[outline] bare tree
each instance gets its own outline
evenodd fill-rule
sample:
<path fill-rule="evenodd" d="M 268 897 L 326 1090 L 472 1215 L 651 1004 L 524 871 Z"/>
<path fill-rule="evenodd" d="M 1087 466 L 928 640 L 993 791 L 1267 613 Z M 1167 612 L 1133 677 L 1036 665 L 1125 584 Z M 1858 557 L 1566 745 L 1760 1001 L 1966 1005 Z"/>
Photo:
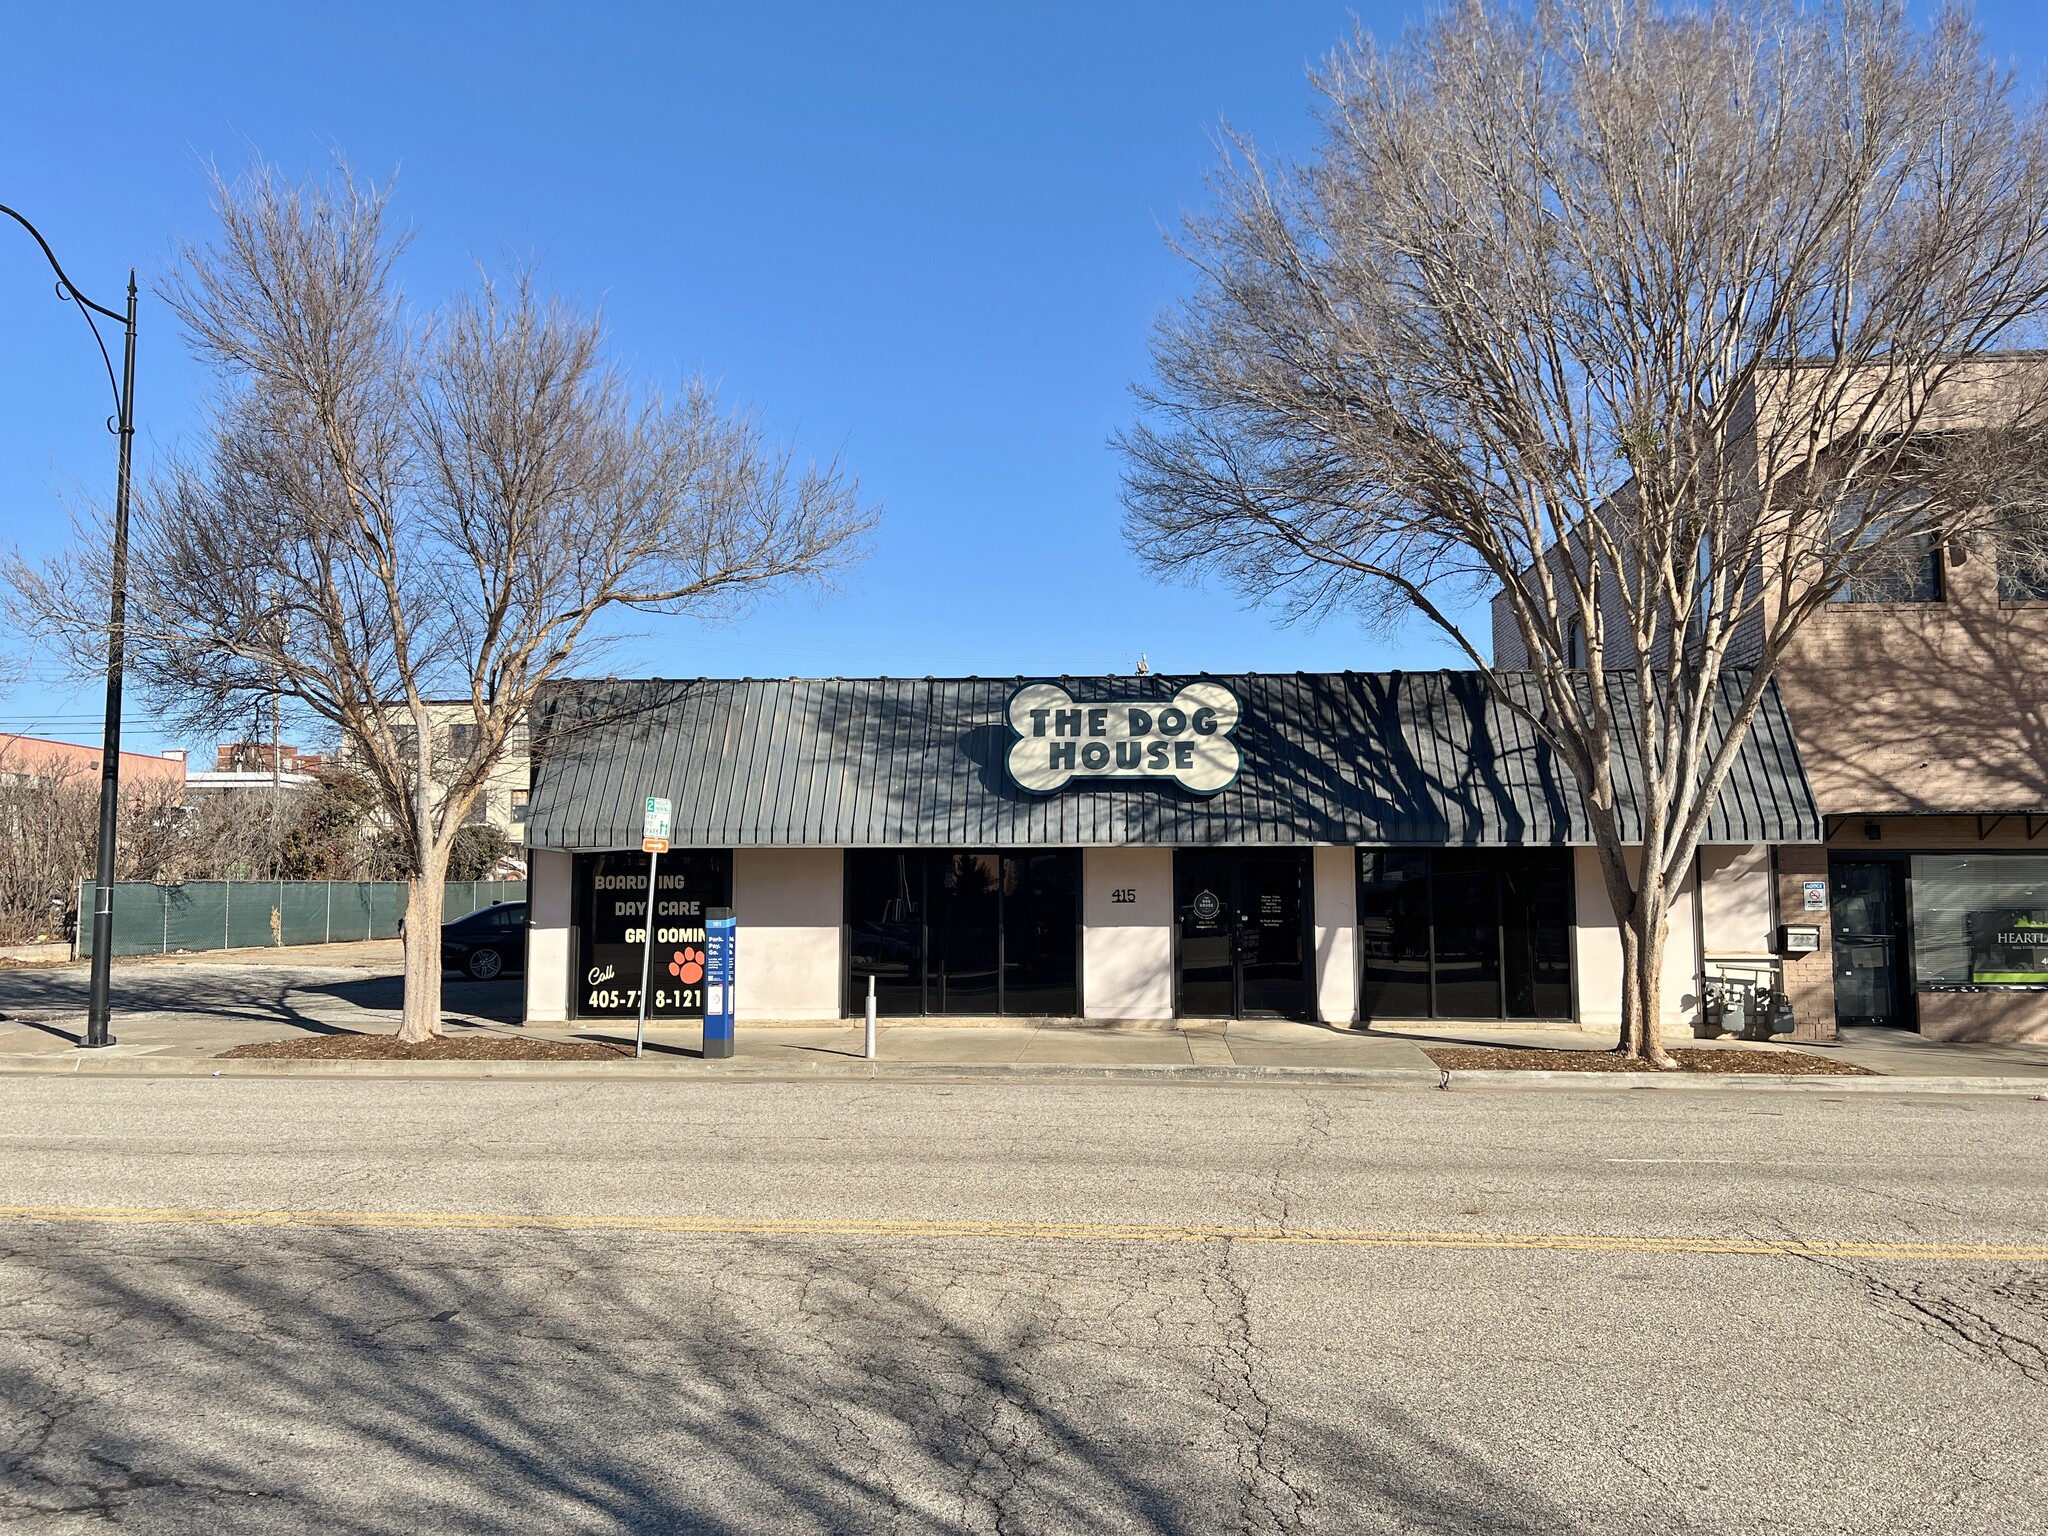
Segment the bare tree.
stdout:
<path fill-rule="evenodd" d="M 30 743 L 0 744 L 0 943 L 61 937 L 74 912 L 80 881 L 92 875 L 97 856 L 99 769 L 38 753 Z M 122 784 L 120 815 L 128 834 L 119 849 L 118 877 L 125 880 L 157 878 L 183 834 L 182 785 L 176 781 L 143 777 Z"/>
<path fill-rule="evenodd" d="M 2048 139 L 2041 102 L 1987 62 L 1976 29 L 1954 10 L 1917 29 L 1891 0 L 1845 0 L 1822 11 L 1784 0 L 1711 0 L 1681 9 L 1644 0 L 1463 0 L 1387 49 L 1359 33 L 1321 71 L 1323 138 L 1306 164 L 1269 167 L 1244 140 L 1230 142 L 1211 213 L 1190 221 L 1180 247 L 1200 274 L 1195 296 L 1158 326 L 1142 421 L 1123 436 L 1127 536 L 1158 571 L 1219 573 L 1301 618 L 1343 609 L 1383 626 L 1420 614 L 1521 708 L 1577 780 L 1624 940 L 1623 1050 L 1670 1065 L 1659 1032 L 1662 960 L 1672 902 L 1787 641 L 1844 584 L 1900 571 L 1944 542 L 1974 539 L 2001 502 L 2039 500 L 2041 369 L 2009 350 L 2034 338 L 2048 303 Z M 1506 605 L 1535 697 L 1499 686 L 1481 598 Z M 1616 754 L 1626 744 L 1643 777 L 1632 806 Z"/>
<path fill-rule="evenodd" d="M 441 898 L 450 849 L 488 775 L 541 686 L 596 640 L 592 624 L 609 610 L 664 613 L 724 611 L 781 584 L 824 577 L 855 555 L 875 516 L 837 464 L 800 466 L 749 417 L 725 413 L 700 382 L 673 399 L 638 392 L 607 355 L 600 322 L 542 294 L 529 273 L 459 298 L 431 314 L 409 314 L 393 280 L 403 242 L 387 228 L 387 189 L 364 184 L 343 166 L 328 184 L 293 184 L 262 164 L 237 182 L 214 178 L 218 239 L 186 248 L 164 294 L 220 385 L 204 442 L 154 479 L 136 509 L 129 567 L 128 640 L 136 678 L 195 725 L 229 725 L 274 696 L 333 725 L 402 841 L 409 877 L 403 1039 L 439 1033 Z M 16 606 L 36 629 L 90 647 L 107 580 L 99 530 L 84 526 L 74 549 L 37 570 L 12 562 Z M 429 698 L 468 700 L 467 751 L 438 762 Z"/>

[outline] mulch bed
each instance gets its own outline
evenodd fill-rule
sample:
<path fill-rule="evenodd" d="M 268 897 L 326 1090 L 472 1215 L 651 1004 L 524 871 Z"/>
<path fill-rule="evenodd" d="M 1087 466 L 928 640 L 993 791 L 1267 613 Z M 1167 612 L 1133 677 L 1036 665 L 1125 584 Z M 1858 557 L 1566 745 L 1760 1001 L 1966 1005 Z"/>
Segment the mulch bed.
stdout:
<path fill-rule="evenodd" d="M 1643 1061 L 1621 1057 L 1611 1052 L 1546 1048 L 1477 1047 L 1424 1047 L 1425 1052 L 1442 1070 L 1482 1070 L 1594 1072 L 1653 1072 L 1661 1070 Z M 1802 1052 L 1776 1050 L 1673 1048 L 1670 1052 L 1685 1073 L 1796 1075 L 1879 1075 L 1866 1068 Z"/>
<path fill-rule="evenodd" d="M 393 1034 L 332 1034 L 246 1044 L 219 1053 L 218 1059 L 422 1060 L 547 1061 L 606 1060 L 632 1056 L 631 1046 L 614 1043 L 511 1038 L 493 1035 L 463 1035 L 443 1037 L 419 1043 L 402 1042 Z"/>

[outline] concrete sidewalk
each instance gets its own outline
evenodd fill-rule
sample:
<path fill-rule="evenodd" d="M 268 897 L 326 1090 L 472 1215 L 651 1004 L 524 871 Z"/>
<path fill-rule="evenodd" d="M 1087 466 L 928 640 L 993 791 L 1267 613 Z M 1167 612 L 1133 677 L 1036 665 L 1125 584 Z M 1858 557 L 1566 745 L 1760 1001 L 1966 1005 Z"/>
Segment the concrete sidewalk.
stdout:
<path fill-rule="evenodd" d="M 650 1027 L 646 1060 L 580 1062 L 217 1060 L 235 1045 L 323 1034 L 396 1032 L 400 997 L 394 944 L 230 953 L 125 963 L 115 968 L 116 1047 L 90 1053 L 75 1048 L 83 1023 L 85 967 L 0 971 L 0 1072 L 108 1075 L 285 1075 L 451 1077 L 1062 1077 L 1443 1087 L 1446 1078 L 1424 1052 L 1425 1044 L 1608 1049 L 1612 1033 L 1557 1025 L 1404 1021 L 1364 1030 L 1279 1020 L 1199 1021 L 1122 1026 L 997 1018 L 882 1024 L 878 1063 L 863 1060 L 861 1022 L 790 1025 L 741 1021 L 737 1056 L 726 1062 L 703 1061 L 698 1028 Z M 1791 1046 L 1677 1039 L 1672 1044 L 1749 1052 L 1756 1072 L 1734 1075 L 1457 1072 L 1455 1082 L 1612 1088 L 1733 1086 L 1772 1081 L 1817 1091 L 2048 1091 L 2048 1046 L 1945 1045 L 1893 1030 L 1851 1030 L 1840 1044 Z M 531 1029 L 518 1022 L 523 993 L 518 980 L 476 984 L 450 977 L 443 990 L 450 1033 L 632 1042 L 633 1023 Z M 1833 1057 L 1883 1074 L 1881 1078 L 1787 1077 L 1772 1071 L 1773 1056 L 1787 1050 Z"/>
<path fill-rule="evenodd" d="M 237 1044 L 325 1033 L 394 1030 L 396 1019 L 324 1021 L 299 1016 L 289 1027 L 259 1013 L 130 1014 L 116 1020 L 117 1046 L 92 1053 L 75 1048 L 80 1020 L 0 1021 L 0 1072 L 135 1076 L 333 1076 L 624 1079 L 1014 1077 L 1438 1088 L 1456 1085 L 1612 1089 L 1781 1086 L 1818 1092 L 1999 1092 L 2048 1090 L 2048 1060 L 2014 1054 L 2027 1048 L 1974 1048 L 1854 1041 L 1835 1047 L 1752 1045 L 1724 1041 L 1684 1043 L 1753 1056 L 1754 1072 L 1736 1075 L 1462 1071 L 1446 1076 L 1423 1051 L 1430 1044 L 1530 1045 L 1606 1049 L 1607 1035 L 1570 1029 L 1517 1030 L 1475 1025 L 1362 1030 L 1278 1020 L 1186 1022 L 1169 1027 L 1080 1026 L 1070 1023 L 883 1024 L 875 1063 L 864 1060 L 861 1024 L 740 1027 L 736 1056 L 727 1061 L 704 1061 L 697 1027 L 649 1029 L 645 1059 L 585 1062 L 220 1060 L 219 1053 Z M 632 1043 L 633 1025 L 547 1030 L 452 1013 L 450 1034 Z M 1823 1053 L 1886 1073 L 1880 1077 L 1794 1077 L 1772 1072 L 1772 1059 L 1788 1051 Z"/>

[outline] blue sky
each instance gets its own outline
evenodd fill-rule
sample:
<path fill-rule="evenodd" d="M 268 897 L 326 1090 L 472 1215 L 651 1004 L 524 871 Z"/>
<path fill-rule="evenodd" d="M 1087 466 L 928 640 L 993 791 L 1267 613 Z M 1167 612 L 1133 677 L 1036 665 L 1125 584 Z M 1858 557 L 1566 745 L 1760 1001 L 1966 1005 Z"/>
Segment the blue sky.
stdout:
<path fill-rule="evenodd" d="M 335 145 L 371 174 L 400 171 L 396 212 L 418 232 L 404 275 L 411 296 L 432 302 L 505 255 L 536 255 L 560 292 L 605 309 L 618 351 L 642 376 L 670 382 L 700 370 L 815 452 L 842 454 L 886 513 L 870 558 L 836 593 L 778 600 L 729 625 L 658 620 L 603 664 L 623 674 L 1009 674 L 1130 670 L 1142 651 L 1160 671 L 1455 665 L 1450 649 L 1419 632 L 1386 641 L 1335 621 L 1309 633 L 1240 607 L 1227 592 L 1155 585 L 1122 547 L 1110 433 L 1129 418 L 1128 383 L 1144 371 L 1147 324 L 1187 283 L 1162 234 L 1200 200 L 1223 118 L 1283 153 L 1312 142 L 1307 68 L 1359 19 L 1388 36 L 1419 7 L 1275 0 L 990 4 L 349 4 L 38 5 L 1 4 L 0 199 L 35 219 L 86 292 L 114 305 L 131 262 L 149 283 L 178 236 L 207 232 L 202 163 L 238 166 L 256 151 L 292 169 L 316 169 Z M 106 382 L 77 315 L 53 301 L 39 255 L 13 226 L 0 230 L 0 541 L 40 553 L 60 543 L 65 503 L 110 493 Z M 141 467 L 190 430 L 206 386 L 155 299 L 146 297 L 138 390 Z M 0 729 L 96 739 L 98 695 L 56 683 L 47 666 L 0 697 Z M 2033 0 L 1981 7 L 1994 47 L 2034 75 L 2046 59 Z M 204 749 L 130 705 L 130 744 Z"/>

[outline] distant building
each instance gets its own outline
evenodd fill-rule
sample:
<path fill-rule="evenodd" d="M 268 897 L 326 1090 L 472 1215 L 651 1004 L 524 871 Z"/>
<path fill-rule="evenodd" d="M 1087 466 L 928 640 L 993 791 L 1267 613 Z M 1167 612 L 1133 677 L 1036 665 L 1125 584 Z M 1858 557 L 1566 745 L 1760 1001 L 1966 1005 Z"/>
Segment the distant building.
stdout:
<path fill-rule="evenodd" d="M 101 747 L 0 732 L 0 781 L 57 783 L 98 779 L 103 757 Z M 120 777 L 125 786 L 146 783 L 183 786 L 187 780 L 185 751 L 175 749 L 156 755 L 126 752 L 120 753 Z"/>
<path fill-rule="evenodd" d="M 253 741 L 240 741 L 218 745 L 216 755 L 216 771 L 223 773 L 261 773 L 267 775 L 274 770 L 287 774 L 315 774 L 325 765 L 326 755 L 317 753 L 308 753 L 293 745 Z"/>
<path fill-rule="evenodd" d="M 246 792 L 309 789 L 316 783 L 315 774 L 328 759 L 324 754 L 306 753 L 293 745 L 251 741 L 222 743 L 217 747 L 215 771 L 197 771 L 187 774 L 187 804 L 209 796 Z"/>
<path fill-rule="evenodd" d="M 282 790 L 304 790 L 312 788 L 317 782 L 313 774 L 305 772 L 277 772 L 262 770 L 201 771 L 188 774 L 185 781 L 188 804 L 206 795 Z"/>
<path fill-rule="evenodd" d="M 466 823 L 497 826 L 511 844 L 524 848 L 531 774 L 527 724 L 522 720 L 512 727 L 504 753 L 478 795 Z M 476 725 L 470 699 L 427 700 L 437 792 L 445 787 L 439 776 L 465 760 L 474 746 Z M 392 729 L 402 747 L 409 744 L 413 728 L 405 705 L 395 703 L 389 706 Z M 352 754 L 346 742 L 334 758 L 343 767 L 350 763 Z"/>

